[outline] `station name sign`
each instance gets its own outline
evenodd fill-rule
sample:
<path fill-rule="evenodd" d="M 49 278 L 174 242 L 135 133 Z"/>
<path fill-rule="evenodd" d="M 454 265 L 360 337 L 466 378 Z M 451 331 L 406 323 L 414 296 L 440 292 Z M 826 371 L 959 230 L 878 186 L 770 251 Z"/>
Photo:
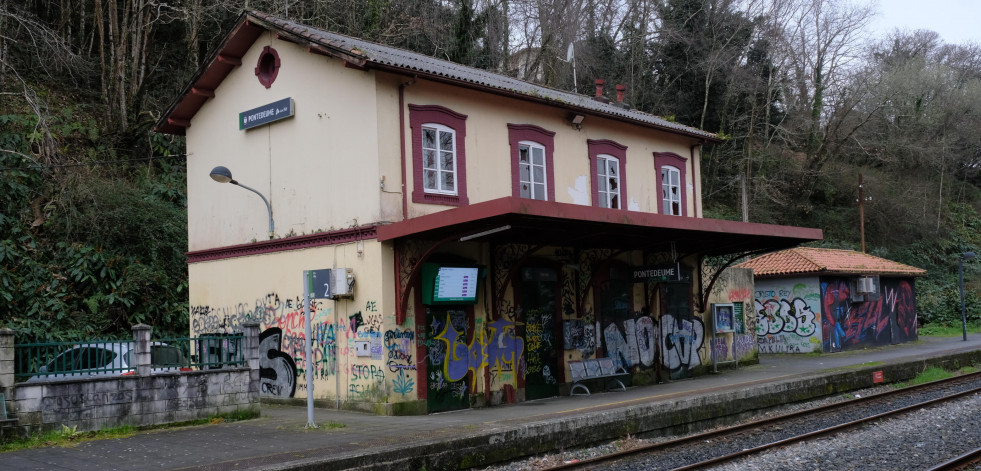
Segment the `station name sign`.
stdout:
<path fill-rule="evenodd" d="M 239 122 L 240 130 L 245 130 L 274 122 L 283 119 L 294 116 L 294 102 L 292 98 L 287 98 L 239 113 Z"/>
<path fill-rule="evenodd" d="M 635 283 L 644 282 L 671 281 L 681 281 L 681 276 L 680 265 L 677 263 L 669 265 L 660 265 L 645 267 L 641 267 L 633 269 L 633 280 Z"/>

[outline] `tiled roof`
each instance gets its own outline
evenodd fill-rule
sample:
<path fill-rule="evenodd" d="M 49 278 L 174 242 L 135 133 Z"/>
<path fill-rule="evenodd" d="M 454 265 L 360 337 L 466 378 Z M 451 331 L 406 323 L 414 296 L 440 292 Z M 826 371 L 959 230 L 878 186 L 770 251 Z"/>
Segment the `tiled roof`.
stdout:
<path fill-rule="evenodd" d="M 564 108 L 572 112 L 605 116 L 711 142 L 721 142 L 715 134 L 667 120 L 648 113 L 598 101 L 591 97 L 542 86 L 485 70 L 462 65 L 417 53 L 322 30 L 257 11 L 246 11 L 212 61 L 204 65 L 176 103 L 171 106 L 156 127 L 156 131 L 181 134 L 205 99 L 193 96 L 196 89 L 214 90 L 232 68 L 221 64 L 222 57 L 240 58 L 244 51 L 258 36 L 260 29 L 278 32 L 283 38 L 306 46 L 313 52 L 342 58 L 354 67 L 383 70 L 421 77 Z"/>
<path fill-rule="evenodd" d="M 764 255 L 737 265 L 740 268 L 752 268 L 756 277 L 774 277 L 786 275 L 821 274 L 866 275 L 921 276 L 927 274 L 925 270 L 874 256 L 849 250 L 798 247 Z"/>
<path fill-rule="evenodd" d="M 362 57 L 369 64 L 383 65 L 411 72 L 435 76 L 531 97 L 540 98 L 605 114 L 619 116 L 706 139 L 717 139 L 714 134 L 663 119 L 654 115 L 597 101 L 587 96 L 549 88 L 485 70 L 466 66 L 398 48 L 383 45 L 303 25 L 267 14 L 253 11 L 250 15 L 263 21 L 276 28 L 291 32 L 315 43 L 340 49 L 347 53 Z"/>

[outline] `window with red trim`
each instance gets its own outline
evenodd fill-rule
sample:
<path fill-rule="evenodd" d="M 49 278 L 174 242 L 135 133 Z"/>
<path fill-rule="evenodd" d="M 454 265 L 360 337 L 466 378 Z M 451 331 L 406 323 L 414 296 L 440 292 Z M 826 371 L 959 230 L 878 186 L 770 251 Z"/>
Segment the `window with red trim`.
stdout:
<path fill-rule="evenodd" d="M 412 202 L 421 203 L 455 205 L 468 205 L 466 187 L 465 142 L 466 130 L 465 123 L 467 116 L 438 105 L 417 105 L 409 104 L 409 109 L 412 138 L 413 184 Z"/>
<path fill-rule="evenodd" d="M 626 151 L 627 147 L 610 140 L 587 140 L 592 179 L 591 188 L 593 205 L 605 208 L 620 209 L 627 208 L 623 201 L 626 196 L 626 183 L 625 179 L 626 159 Z"/>
<path fill-rule="evenodd" d="M 509 124 L 509 140 L 511 151 L 512 191 L 513 196 L 517 197 L 550 201 L 554 201 L 554 171 L 553 162 L 554 140 L 554 132 L 529 124 Z"/>
<path fill-rule="evenodd" d="M 660 186 L 660 194 L 658 200 L 658 210 L 659 214 L 687 216 L 687 203 L 686 178 L 687 160 L 677 154 L 666 152 L 654 152 L 655 170 L 659 176 Z"/>

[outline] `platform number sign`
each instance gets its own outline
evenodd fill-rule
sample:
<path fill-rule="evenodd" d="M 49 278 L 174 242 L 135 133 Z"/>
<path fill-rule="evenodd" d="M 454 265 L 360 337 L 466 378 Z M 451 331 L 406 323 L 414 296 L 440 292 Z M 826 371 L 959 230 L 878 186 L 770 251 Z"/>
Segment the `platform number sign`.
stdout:
<path fill-rule="evenodd" d="M 311 297 L 315 299 L 328 299 L 332 297 L 332 290 L 331 281 L 332 269 L 322 269 L 320 270 L 309 270 L 305 272 L 307 276 L 307 280 Z"/>

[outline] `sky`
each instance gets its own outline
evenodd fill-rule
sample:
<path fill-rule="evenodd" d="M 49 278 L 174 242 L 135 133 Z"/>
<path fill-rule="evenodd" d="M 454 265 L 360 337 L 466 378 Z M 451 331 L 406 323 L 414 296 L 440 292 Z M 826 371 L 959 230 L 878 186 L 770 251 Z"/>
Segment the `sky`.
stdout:
<path fill-rule="evenodd" d="M 875 35 L 881 37 L 896 28 L 911 30 L 926 29 L 939 33 L 943 42 L 951 44 L 962 44 L 972 41 L 981 43 L 981 0 L 878 0 L 879 15 L 872 23 Z"/>

